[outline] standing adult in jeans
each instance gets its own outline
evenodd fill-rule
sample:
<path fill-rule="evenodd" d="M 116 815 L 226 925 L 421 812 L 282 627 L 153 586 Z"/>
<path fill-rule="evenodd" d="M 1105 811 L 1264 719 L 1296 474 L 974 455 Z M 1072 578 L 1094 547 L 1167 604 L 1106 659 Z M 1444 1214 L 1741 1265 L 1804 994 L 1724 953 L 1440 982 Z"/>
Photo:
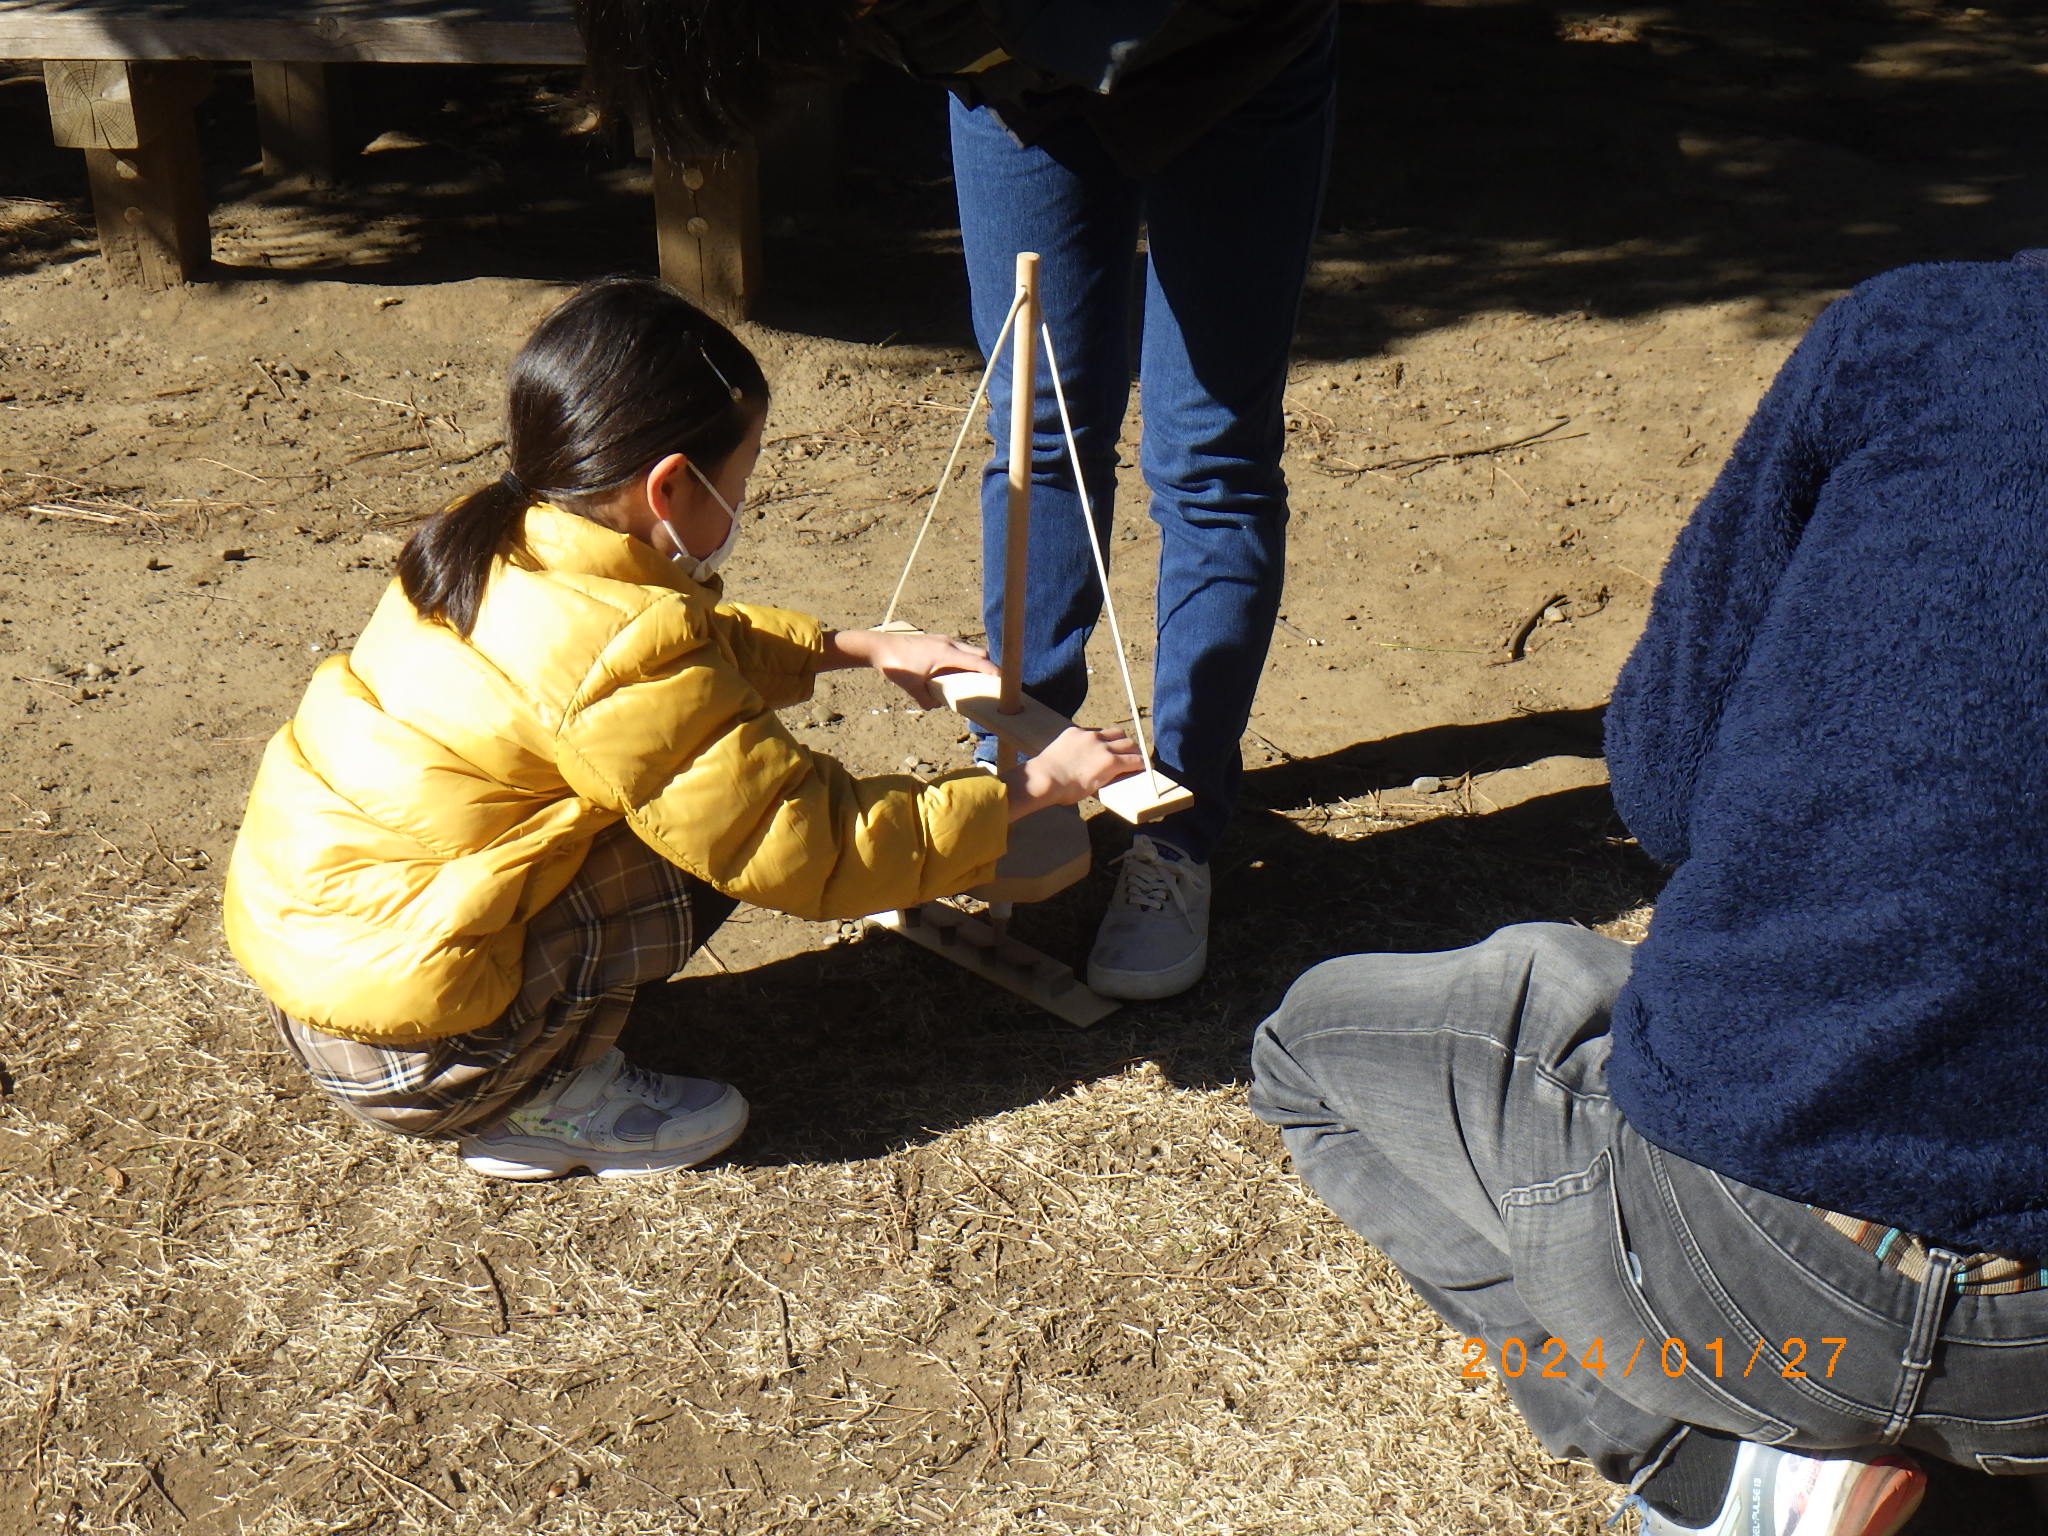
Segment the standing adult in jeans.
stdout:
<path fill-rule="evenodd" d="M 790 0 L 578 0 L 599 91 L 614 105 L 645 112 L 671 142 L 698 147 L 728 142 L 763 121 L 788 76 L 865 47 L 951 89 L 954 168 L 977 339 L 991 350 L 1011 302 L 1016 252 L 1039 251 L 1043 303 L 1070 404 L 1089 503 L 1108 549 L 1119 434 L 1136 363 L 1144 424 L 1141 463 L 1160 537 L 1152 733 L 1159 766 L 1194 792 L 1195 804 L 1133 839 L 1091 954 L 1087 979 L 1100 992 L 1126 998 L 1166 997 L 1193 985 L 1206 966 L 1211 856 L 1231 815 L 1241 769 L 1240 747 L 1279 606 L 1285 553 L 1282 399 L 1295 320 L 1322 197 L 1333 117 L 1335 0 Z M 1026 691 L 1064 714 L 1079 712 L 1089 683 L 1083 651 L 1103 604 L 1064 438 L 1042 362 L 1033 450 L 1034 500 L 1023 671 Z M 999 365 L 990 387 L 995 452 L 983 481 L 986 633 L 1001 636 L 1009 373 Z M 1146 237 L 1141 291 L 1134 292 L 1139 231 Z"/>
<path fill-rule="evenodd" d="M 1608 757 L 1617 807 L 1645 850 L 1674 869 L 1639 949 L 1572 926 L 1527 924 L 1451 954 L 1354 956 L 1318 966 L 1298 982 L 1254 1043 L 1254 1110 L 1279 1127 L 1305 1181 L 1391 1258 L 1503 1384 L 1544 1444 L 1630 1486 L 1649 1536 L 1891 1536 L 1921 1499 L 1924 1456 L 2004 1474 L 2048 1471 L 2048 925 L 2040 917 L 2048 798 L 2048 270 L 2025 256 L 2012 263 L 1912 267 L 1868 282 L 1826 312 L 1783 370 L 1675 549 L 1608 711 Z"/>

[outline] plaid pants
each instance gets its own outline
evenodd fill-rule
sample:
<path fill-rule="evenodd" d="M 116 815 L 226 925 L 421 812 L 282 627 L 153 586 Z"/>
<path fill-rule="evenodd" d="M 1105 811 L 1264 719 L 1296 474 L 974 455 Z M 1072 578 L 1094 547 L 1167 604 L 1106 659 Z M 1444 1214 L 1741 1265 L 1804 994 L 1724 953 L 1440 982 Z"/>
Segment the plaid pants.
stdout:
<path fill-rule="evenodd" d="M 662 859 L 621 823 L 597 835 L 577 876 L 529 925 L 522 957 L 523 985 L 503 1014 L 478 1030 L 415 1044 L 379 1045 L 336 1037 L 270 1008 L 284 1042 L 324 1092 L 355 1118 L 385 1130 L 418 1137 L 443 1138 L 483 1127 L 530 1096 L 602 1056 L 617 1041 L 638 987 L 671 976 L 729 915 L 736 902 Z"/>

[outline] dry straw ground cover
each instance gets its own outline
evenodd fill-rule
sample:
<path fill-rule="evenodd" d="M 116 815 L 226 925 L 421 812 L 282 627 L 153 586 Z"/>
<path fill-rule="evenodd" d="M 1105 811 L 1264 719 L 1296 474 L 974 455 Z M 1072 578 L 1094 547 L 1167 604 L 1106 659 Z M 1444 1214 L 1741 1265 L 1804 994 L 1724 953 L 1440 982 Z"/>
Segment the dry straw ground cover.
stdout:
<path fill-rule="evenodd" d="M 0 978 L 9 1025 L 0 1148 L 0 1528 L 73 1532 L 723 1532 L 1447 1533 L 1592 1531 L 1608 1500 L 1586 1477 L 1541 1455 L 1492 1386 L 1459 1381 L 1460 1353 L 1398 1279 L 1305 1194 L 1233 1086 L 1178 1086 L 1156 1062 L 1140 1060 L 867 1157 L 809 1157 L 803 1127 L 763 1130 L 755 1156 L 673 1181 L 507 1188 L 472 1179 L 442 1150 L 389 1139 L 322 1110 L 280 1061 L 246 983 L 212 946 L 213 896 L 166 858 L 107 846 L 89 880 L 58 905 L 19 878 L 0 907 Z M 918 962 L 874 939 L 835 949 L 855 1008 Z M 1048 1027 L 999 1007 L 980 1043 L 1028 1051 Z M 948 1013 L 966 996 L 942 976 L 909 981 Z"/>

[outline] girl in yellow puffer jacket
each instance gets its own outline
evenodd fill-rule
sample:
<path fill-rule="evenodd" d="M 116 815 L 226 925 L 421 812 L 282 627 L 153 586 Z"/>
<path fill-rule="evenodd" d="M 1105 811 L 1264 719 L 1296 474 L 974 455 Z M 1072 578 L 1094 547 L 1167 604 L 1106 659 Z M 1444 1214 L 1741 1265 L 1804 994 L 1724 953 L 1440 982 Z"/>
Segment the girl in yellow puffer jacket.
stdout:
<path fill-rule="evenodd" d="M 755 359 L 731 333 L 659 282 L 611 278 L 585 288 L 545 319 L 515 358 L 509 383 L 508 472 L 423 523 L 353 651 L 320 665 L 295 716 L 267 746 L 229 869 L 224 916 L 231 949 L 268 998 L 283 1037 L 323 1090 L 363 1121 L 411 1135 L 458 1138 L 470 1167 L 503 1178 L 651 1174 L 702 1162 L 739 1136 L 747 1106 L 730 1086 L 628 1065 L 614 1046 L 636 988 L 672 975 L 740 899 L 819 920 L 905 906 L 972 887 L 991 875 L 1013 819 L 1050 805 L 1073 804 L 1139 765 L 1122 732 L 1075 729 L 998 778 L 970 768 L 927 783 L 905 775 L 862 779 L 791 739 L 773 712 L 808 697 L 819 670 L 870 665 L 928 706 L 937 673 L 994 670 L 984 653 L 941 636 L 835 631 L 790 610 L 723 602 L 715 571 L 739 534 L 738 506 L 759 449 L 769 391 Z"/>

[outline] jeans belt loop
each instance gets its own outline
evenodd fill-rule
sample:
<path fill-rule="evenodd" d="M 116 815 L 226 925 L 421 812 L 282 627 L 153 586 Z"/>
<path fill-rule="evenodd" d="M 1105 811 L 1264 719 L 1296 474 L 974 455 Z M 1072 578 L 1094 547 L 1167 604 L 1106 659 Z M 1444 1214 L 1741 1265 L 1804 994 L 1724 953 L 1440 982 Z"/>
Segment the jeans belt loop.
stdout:
<path fill-rule="evenodd" d="M 1894 1445 L 1903 1436 L 1918 1408 L 1938 1347 L 1942 1325 L 1955 1294 L 1953 1280 L 1963 1261 L 1961 1255 L 1930 1245 L 1927 1250 L 1928 1266 L 1921 1285 L 1901 1362 L 1902 1377 L 1881 1442 Z"/>

